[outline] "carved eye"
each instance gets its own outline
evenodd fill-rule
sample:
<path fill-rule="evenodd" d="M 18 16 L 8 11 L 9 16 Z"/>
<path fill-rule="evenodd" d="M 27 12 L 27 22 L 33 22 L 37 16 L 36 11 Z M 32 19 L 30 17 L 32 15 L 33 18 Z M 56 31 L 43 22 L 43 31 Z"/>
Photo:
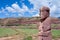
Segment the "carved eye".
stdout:
<path fill-rule="evenodd" d="M 40 12 L 46 12 L 44 11 L 49 12 L 49 10 L 48 10 L 40 10 Z"/>
<path fill-rule="evenodd" d="M 41 10 L 41 12 L 44 12 L 46 10 Z"/>
<path fill-rule="evenodd" d="M 45 10 L 48 12 L 49 12 L 49 10 Z"/>

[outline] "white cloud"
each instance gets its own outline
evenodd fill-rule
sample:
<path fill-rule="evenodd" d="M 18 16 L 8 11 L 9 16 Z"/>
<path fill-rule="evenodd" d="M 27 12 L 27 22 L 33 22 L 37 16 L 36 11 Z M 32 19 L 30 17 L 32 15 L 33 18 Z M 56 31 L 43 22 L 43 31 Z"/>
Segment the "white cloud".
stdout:
<path fill-rule="evenodd" d="M 34 8 L 30 9 L 23 3 L 22 7 L 23 6 L 21 9 L 18 4 L 12 4 L 12 8 L 14 8 L 18 13 L 19 11 L 19 15 L 21 16 L 20 12 L 21 13 L 23 13 L 24 14 L 26 12 L 30 12 L 28 13 L 33 14 L 33 12 L 39 13 L 38 12 L 38 10 Z"/>
<path fill-rule="evenodd" d="M 50 9 L 50 13 L 51 15 L 49 16 L 54 16 L 57 9 L 56 5 L 53 5 Z"/>
<path fill-rule="evenodd" d="M 28 7 L 25 5 L 24 6 L 24 2 L 23 5 L 22 9 L 25 11 L 29 11 Z"/>
<path fill-rule="evenodd" d="M 23 7 L 21 9 L 19 5 L 15 3 L 16 4 L 12 4 L 12 8 L 13 8 L 18 12 L 23 13 L 29 10 L 27 6 L 23 4 Z"/>
<path fill-rule="evenodd" d="M 11 7 L 6 7 L 5 10 L 9 11 L 7 12 L 12 12 L 13 13 L 17 11 L 15 10 Z"/>
<path fill-rule="evenodd" d="M 9 13 L 19 13 L 18 16 L 21 16 L 25 13 L 23 12 L 30 11 L 27 6 L 23 4 L 23 7 L 21 9 L 20 7 L 17 3 L 13 3 L 15 4 L 12 4 L 12 7 L 6 6 L 4 9 L 3 7 L 1 11 L 0 9 L 0 13 L 5 13 L 5 14 L 7 17 Z M 15 14 L 11 14 L 14 15 L 15 17 Z"/>
<path fill-rule="evenodd" d="M 8 12 L 7 14 L 6 12 L 5 16 L 9 16 Z"/>
<path fill-rule="evenodd" d="M 39 17 L 39 14 L 36 14 L 31 17 Z"/>
<path fill-rule="evenodd" d="M 34 5 L 34 9 L 37 9 L 35 10 L 39 9 L 40 5 L 41 7 L 40 0 L 28 0 Z"/>
<path fill-rule="evenodd" d="M 24 11 L 19 7 L 19 5 L 15 3 L 16 4 L 12 4 L 12 8 L 13 8 L 18 12 Z"/>
<path fill-rule="evenodd" d="M 5 9 L 3 8 L 1 8 L 0 13 L 5 13 Z"/>
<path fill-rule="evenodd" d="M 1 10 L 0 12 L 1 14 Z"/>
<path fill-rule="evenodd" d="M 18 14 L 18 16 L 22 17 L 23 15 L 22 14 Z"/>
<path fill-rule="evenodd" d="M 23 16 L 26 11 L 30 11 L 27 6 L 23 4 L 21 9 L 19 5 L 15 3 L 16 4 L 12 4 L 12 8 L 14 8 L 14 9 L 18 14 L 19 12 L 18 16 Z"/>
<path fill-rule="evenodd" d="M 56 5 L 53 5 L 50 9 L 51 11 L 49 12 L 55 12 L 56 8 L 57 9 Z"/>
<path fill-rule="evenodd" d="M 38 13 L 38 11 L 35 7 L 31 9 L 29 9 L 23 2 L 22 4 L 22 8 L 20 8 L 20 6 L 16 3 L 12 4 L 11 7 L 7 6 L 6 5 L 5 9 L 2 9 L 3 12 L 6 12 L 6 15 L 8 15 L 8 13 L 19 13 L 18 16 L 23 16 L 25 12 L 29 12 L 31 14 L 35 13 L 33 12 Z M 5 11 L 6 9 L 7 11 L 8 12 Z M 37 7 L 38 7 L 38 6 L 37 5 Z"/>

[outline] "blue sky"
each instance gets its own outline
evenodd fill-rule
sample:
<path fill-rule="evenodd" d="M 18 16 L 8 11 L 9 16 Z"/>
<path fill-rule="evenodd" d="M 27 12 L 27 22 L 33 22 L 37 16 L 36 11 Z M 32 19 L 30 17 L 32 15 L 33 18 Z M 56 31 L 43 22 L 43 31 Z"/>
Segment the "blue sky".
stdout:
<path fill-rule="evenodd" d="M 60 0 L 0 0 L 0 18 L 13 17 L 34 17 L 39 16 L 39 11 L 40 7 L 44 6 L 48 6 L 50 9 L 50 16 L 53 17 L 60 17 Z"/>

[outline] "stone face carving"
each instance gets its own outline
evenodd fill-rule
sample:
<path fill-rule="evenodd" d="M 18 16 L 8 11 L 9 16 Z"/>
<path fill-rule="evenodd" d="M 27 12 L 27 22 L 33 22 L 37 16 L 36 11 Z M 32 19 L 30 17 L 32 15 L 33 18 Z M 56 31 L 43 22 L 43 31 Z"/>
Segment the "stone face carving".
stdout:
<path fill-rule="evenodd" d="M 39 24 L 39 29 L 38 27 L 39 31 L 38 40 L 52 40 L 51 31 L 51 18 L 49 17 L 50 11 L 49 13 L 50 9 L 47 7 L 43 6 L 40 10 L 40 16 L 41 18 Z"/>

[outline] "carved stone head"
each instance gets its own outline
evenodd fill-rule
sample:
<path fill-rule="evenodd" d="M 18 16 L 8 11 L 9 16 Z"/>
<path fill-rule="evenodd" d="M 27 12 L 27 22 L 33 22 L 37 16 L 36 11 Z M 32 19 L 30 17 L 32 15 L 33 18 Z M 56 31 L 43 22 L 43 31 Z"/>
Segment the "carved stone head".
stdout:
<path fill-rule="evenodd" d="M 41 19 L 43 19 L 43 20 L 47 18 L 48 16 L 49 18 L 50 12 L 50 11 L 49 7 L 43 6 L 43 8 L 42 6 L 40 10 L 40 14 L 39 14 Z"/>

